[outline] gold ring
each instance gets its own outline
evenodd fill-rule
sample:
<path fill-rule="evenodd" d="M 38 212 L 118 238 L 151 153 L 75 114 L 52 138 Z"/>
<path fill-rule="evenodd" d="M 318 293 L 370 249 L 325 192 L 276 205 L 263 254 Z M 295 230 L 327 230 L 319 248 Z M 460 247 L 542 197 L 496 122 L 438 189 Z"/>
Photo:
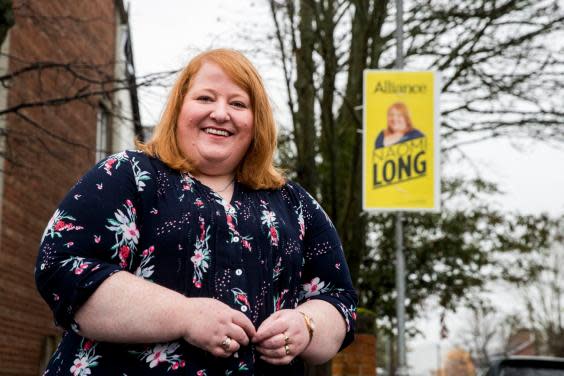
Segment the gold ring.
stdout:
<path fill-rule="evenodd" d="M 285 353 L 286 355 L 290 355 L 290 348 L 288 344 L 286 344 L 285 346 L 284 344 Z"/>
<path fill-rule="evenodd" d="M 228 336 L 227 335 L 223 341 L 222 340 L 221 346 L 225 351 L 229 351 L 230 346 L 232 339 Z"/>
<path fill-rule="evenodd" d="M 290 343 L 290 340 L 286 333 L 283 333 L 284 339 L 284 344 L 287 345 Z"/>

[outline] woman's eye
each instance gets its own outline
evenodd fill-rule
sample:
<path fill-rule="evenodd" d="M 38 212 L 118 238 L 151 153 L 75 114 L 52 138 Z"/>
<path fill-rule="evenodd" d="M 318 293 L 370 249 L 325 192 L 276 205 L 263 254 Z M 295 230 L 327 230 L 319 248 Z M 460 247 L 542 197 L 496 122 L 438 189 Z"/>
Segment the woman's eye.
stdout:
<path fill-rule="evenodd" d="M 209 96 L 203 95 L 196 98 L 198 99 L 196 100 L 204 102 L 208 102 L 212 101 L 212 98 Z"/>
<path fill-rule="evenodd" d="M 243 108 L 247 108 L 247 105 L 245 103 L 238 101 L 234 101 L 236 102 L 232 102 L 232 104 L 234 107 Z"/>

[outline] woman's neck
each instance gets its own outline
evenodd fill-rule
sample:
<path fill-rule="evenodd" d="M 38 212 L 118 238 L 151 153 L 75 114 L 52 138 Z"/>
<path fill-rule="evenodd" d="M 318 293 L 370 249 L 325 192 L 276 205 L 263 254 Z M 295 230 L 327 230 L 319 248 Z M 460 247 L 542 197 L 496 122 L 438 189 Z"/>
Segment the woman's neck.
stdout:
<path fill-rule="evenodd" d="M 192 175 L 200 181 L 200 182 L 208 187 L 223 198 L 225 201 L 230 202 L 233 192 L 235 174 L 215 175 L 208 175 L 200 173 L 196 173 Z"/>

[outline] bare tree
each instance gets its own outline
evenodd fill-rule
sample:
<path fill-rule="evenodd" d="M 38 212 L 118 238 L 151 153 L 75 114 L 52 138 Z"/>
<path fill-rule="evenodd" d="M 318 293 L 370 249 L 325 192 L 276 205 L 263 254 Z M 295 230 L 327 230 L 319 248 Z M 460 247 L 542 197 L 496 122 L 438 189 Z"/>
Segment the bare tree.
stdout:
<path fill-rule="evenodd" d="M 460 145 L 494 137 L 526 136 L 554 142 L 563 140 L 564 128 L 561 106 L 557 99 L 563 96 L 564 76 L 561 72 L 564 60 L 563 52 L 547 41 L 562 35 L 564 11 L 558 2 L 546 0 L 465 1 L 413 0 L 406 3 L 406 68 L 434 69 L 442 72 L 442 109 L 443 151 L 456 150 Z M 395 52 L 393 9 L 391 1 L 355 1 L 269 0 L 270 8 L 275 27 L 274 36 L 278 43 L 279 60 L 283 70 L 293 128 L 287 137 L 295 146 L 286 155 L 294 157 L 287 162 L 299 182 L 316 194 L 333 220 L 342 238 L 353 277 L 357 281 L 362 261 L 369 254 L 366 243 L 369 218 L 361 209 L 361 137 L 362 71 L 367 68 L 392 68 Z"/>
<path fill-rule="evenodd" d="M 528 284 L 523 286 L 524 293 L 523 296 L 525 303 L 529 321 L 536 335 L 537 345 L 541 353 L 554 356 L 564 357 L 564 274 L 562 270 L 562 265 L 564 265 L 564 244 L 562 235 L 564 228 L 564 220 L 562 220 L 558 229 L 557 237 L 549 259 L 545 268 L 538 277 L 533 279 Z"/>
<path fill-rule="evenodd" d="M 284 78 L 292 127 L 283 137 L 286 147 L 282 154 L 290 171 L 297 171 L 295 178 L 317 197 L 334 222 L 341 237 L 353 279 L 359 287 L 362 305 L 375 311 L 382 326 L 392 332 L 395 325 L 394 260 L 394 221 L 391 215 L 370 216 L 361 208 L 362 98 L 362 74 L 364 69 L 388 69 L 393 67 L 395 56 L 394 2 L 387 0 L 269 0 L 274 27 L 273 33 Z M 437 0 L 405 0 L 405 69 L 427 69 L 441 71 L 442 148 L 447 157 L 461 151 L 461 145 L 494 138 L 531 138 L 559 144 L 564 140 L 564 120 L 560 100 L 564 94 L 564 51 L 551 41 L 563 39 L 564 8 L 555 0 L 464 0 L 453 2 Z M 546 249 L 552 220 L 544 216 L 509 215 L 489 206 L 480 195 L 498 193 L 493 185 L 480 179 L 470 182 L 461 179 L 443 180 L 443 201 L 465 203 L 446 207 L 441 214 L 409 214 L 404 217 L 408 299 L 406 310 L 408 319 L 417 316 L 430 296 L 437 296 L 441 305 L 451 309 L 471 292 L 482 288 L 488 280 L 522 281 L 540 270 L 541 263 L 525 254 Z M 518 258 L 519 262 L 507 267 L 506 257 Z"/>
<path fill-rule="evenodd" d="M 12 0 L 0 0 L 0 46 L 4 41 L 8 31 L 13 25 L 14 23 L 12 5 Z"/>
<path fill-rule="evenodd" d="M 127 61 L 119 61 L 94 62 L 75 58 L 57 57 L 40 60 L 21 51 L 11 51 L 7 54 L 1 53 L 0 59 L 10 59 L 10 70 L 0 75 L 0 88 L 5 91 L 17 86 L 20 91 L 11 96 L 11 100 L 0 108 L 0 117 L 18 119 L 36 131 L 21 133 L 17 127 L 2 128 L 1 137 L 18 139 L 24 142 L 38 145 L 53 157 L 62 158 L 57 148 L 49 147 L 50 141 L 60 142 L 68 147 L 93 152 L 94 145 L 84 143 L 79 135 L 73 134 L 71 129 L 66 132 L 53 131 L 47 124 L 43 124 L 39 117 L 35 115 L 42 111 L 54 111 L 73 103 L 80 103 L 95 109 L 99 106 L 100 100 L 104 102 L 113 119 L 125 120 L 133 124 L 136 137 L 142 141 L 144 125 L 140 118 L 138 90 L 149 90 L 159 87 L 168 87 L 172 77 L 176 75 L 177 70 L 158 72 L 136 77 L 132 56 L 131 41 L 129 35 L 123 47 Z M 115 25 L 102 17 L 87 18 L 70 13 L 49 15 L 36 8 L 37 4 L 27 0 L 21 0 L 14 3 L 4 0 L 0 5 L 2 15 L 0 30 L 7 30 L 14 25 L 13 12 L 20 21 L 28 21 L 54 40 L 66 40 L 91 23 L 107 23 L 109 28 Z M 125 113 L 123 108 L 117 107 L 112 99 L 114 94 L 123 91 L 130 93 L 134 111 Z M 6 158 L 17 165 L 18 159 L 13 150 L 0 150 L 0 158 Z M 124 76 L 116 77 L 114 73 L 116 64 L 124 65 Z M 29 93 L 20 89 L 26 87 L 40 88 Z M 56 90 L 49 90 L 47 85 L 55 85 Z M 3 40 L 6 35 L 0 35 Z"/>

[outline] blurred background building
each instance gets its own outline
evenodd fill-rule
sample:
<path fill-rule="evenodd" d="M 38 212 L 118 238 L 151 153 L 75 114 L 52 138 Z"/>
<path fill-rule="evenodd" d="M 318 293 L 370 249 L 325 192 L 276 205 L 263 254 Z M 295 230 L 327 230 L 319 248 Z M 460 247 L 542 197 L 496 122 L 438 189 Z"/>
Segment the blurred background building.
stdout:
<path fill-rule="evenodd" d="M 133 147 L 135 138 L 141 131 L 128 13 L 121 0 L 66 1 L 16 0 L 12 2 L 3 0 L 1 6 L 3 20 L 13 19 L 14 23 L 1 42 L 0 72 L 0 323 L 0 373 L 4 375 L 38 375 L 56 346 L 60 331 L 54 326 L 51 313 L 36 291 L 33 275 L 38 246 L 45 226 L 56 206 L 76 180 L 98 160 L 115 151 Z"/>

